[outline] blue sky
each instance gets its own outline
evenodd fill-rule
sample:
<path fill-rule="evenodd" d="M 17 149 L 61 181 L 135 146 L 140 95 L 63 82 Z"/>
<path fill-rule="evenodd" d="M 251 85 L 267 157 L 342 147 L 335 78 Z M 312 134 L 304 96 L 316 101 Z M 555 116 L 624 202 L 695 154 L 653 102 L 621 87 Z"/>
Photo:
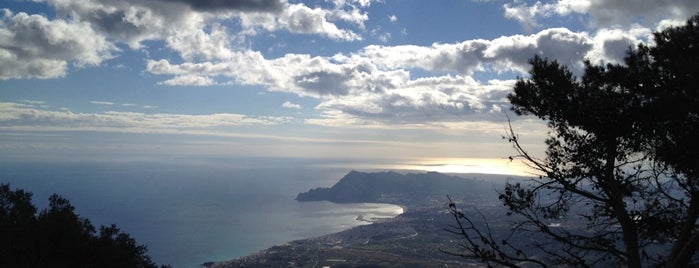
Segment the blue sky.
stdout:
<path fill-rule="evenodd" d="M 518 166 L 504 160 L 513 150 L 500 138 L 507 124 L 505 112 L 510 108 L 505 98 L 517 77 L 527 77 L 527 60 L 536 54 L 558 60 L 578 72 L 584 59 L 618 63 L 627 47 L 642 42 L 650 42 L 652 32 L 681 23 L 699 10 L 699 2 L 691 0 L 664 1 L 646 0 L 568 0 L 546 1 L 498 0 L 422 1 L 412 0 L 324 0 L 308 1 L 274 0 L 227 1 L 203 0 L 7 0 L 0 5 L 0 161 L 165 161 L 216 158 L 287 158 L 332 159 L 363 162 L 354 168 L 419 168 L 449 171 L 519 173 Z M 541 152 L 546 129 L 542 123 L 530 118 L 514 118 L 513 125 L 533 152 Z"/>

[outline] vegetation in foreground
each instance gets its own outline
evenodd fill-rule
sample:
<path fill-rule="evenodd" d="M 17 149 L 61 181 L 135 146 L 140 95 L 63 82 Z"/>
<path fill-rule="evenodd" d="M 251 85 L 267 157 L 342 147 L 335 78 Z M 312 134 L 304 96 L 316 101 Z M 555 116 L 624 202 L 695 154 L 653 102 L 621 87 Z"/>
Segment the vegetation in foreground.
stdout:
<path fill-rule="evenodd" d="M 655 33 L 653 44 L 629 50 L 623 64 L 594 64 L 586 61 L 584 73 L 579 79 L 566 67 L 555 61 L 534 57 L 531 61 L 531 77 L 517 82 L 512 93 L 508 97 L 517 115 L 533 115 L 547 122 L 550 130 L 545 157 L 538 158 L 526 152 L 512 128 L 506 137 L 517 151 L 515 158 L 521 159 L 541 175 L 525 184 L 509 182 L 499 196 L 513 219 L 512 231 L 504 236 L 494 236 L 491 231 L 472 222 L 477 216 L 464 214 L 451 204 L 450 209 L 459 227 L 456 232 L 463 238 L 463 250 L 454 254 L 491 264 L 510 267 L 533 266 L 539 267 L 558 266 L 586 267 L 613 266 L 641 267 L 645 266 L 684 267 L 696 264 L 695 254 L 699 246 L 699 116 L 699 13 L 681 27 L 674 27 Z M 518 237 L 529 237 L 533 234 L 542 236 L 523 246 L 510 242 Z"/>
<path fill-rule="evenodd" d="M 39 212 L 32 202 L 32 193 L 19 189 L 12 190 L 8 184 L 0 184 L 0 267 L 54 267 L 58 268 L 67 267 L 75 268 L 88 267 L 118 267 L 153 268 L 158 267 L 147 254 L 146 246 L 138 245 L 135 240 L 114 225 L 108 226 L 100 226 L 98 232 L 88 219 L 79 217 L 75 212 L 73 207 L 67 199 L 55 194 L 49 198 L 49 207 Z"/>

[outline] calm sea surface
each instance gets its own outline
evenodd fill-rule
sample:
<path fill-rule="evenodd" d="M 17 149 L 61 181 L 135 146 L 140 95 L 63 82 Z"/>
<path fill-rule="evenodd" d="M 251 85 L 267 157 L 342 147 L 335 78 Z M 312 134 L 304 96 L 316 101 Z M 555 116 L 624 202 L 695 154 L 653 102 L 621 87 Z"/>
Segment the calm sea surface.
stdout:
<path fill-rule="evenodd" d="M 115 224 L 149 249 L 149 254 L 157 263 L 170 264 L 176 267 L 195 267 L 206 261 L 227 260 L 250 254 L 273 245 L 293 240 L 313 237 L 340 231 L 365 223 L 354 219 L 359 215 L 370 217 L 391 217 L 401 213 L 400 207 L 384 204 L 335 204 L 327 202 L 296 202 L 294 198 L 298 192 L 321 186 L 329 187 L 350 170 L 339 168 L 325 168 L 302 162 L 275 162 L 265 165 L 258 162 L 254 165 L 237 164 L 187 163 L 150 164 L 136 163 L 74 163 L 3 163 L 0 167 L 0 183 L 10 183 L 12 188 L 22 188 L 34 193 L 34 203 L 40 208 L 46 207 L 49 194 L 57 193 L 69 199 L 81 216 L 89 218 L 95 226 Z"/>

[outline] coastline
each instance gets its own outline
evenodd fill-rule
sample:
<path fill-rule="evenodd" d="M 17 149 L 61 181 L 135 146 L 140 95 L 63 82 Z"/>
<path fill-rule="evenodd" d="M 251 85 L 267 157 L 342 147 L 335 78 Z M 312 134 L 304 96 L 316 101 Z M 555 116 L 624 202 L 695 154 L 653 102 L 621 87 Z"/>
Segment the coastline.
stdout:
<path fill-rule="evenodd" d="M 375 220 L 369 213 L 355 213 L 352 219 L 360 224 L 349 229 L 307 239 L 295 240 L 259 251 L 254 254 L 204 266 L 211 268 L 262 267 L 305 267 L 340 266 L 353 267 L 357 266 L 404 267 L 437 267 L 469 265 L 474 263 L 444 252 L 458 249 L 458 245 L 451 232 L 445 231 L 445 226 L 452 226 L 454 220 L 451 214 L 445 212 L 447 196 L 481 206 L 485 200 L 496 202 L 497 198 L 489 194 L 492 189 L 492 183 L 433 172 L 422 174 L 402 174 L 394 172 L 365 173 L 356 171 L 352 171 L 330 188 L 315 188 L 297 195 L 297 199 L 309 203 L 331 200 L 339 204 L 369 204 L 394 206 L 394 213 L 390 219 L 382 220 L 378 216 Z M 465 189 L 460 194 L 454 195 L 455 189 Z M 359 203 L 368 200 L 373 203 Z"/>
<path fill-rule="evenodd" d="M 394 220 L 400 216 L 405 214 L 407 210 L 406 206 L 397 204 L 368 202 L 364 203 L 338 203 L 327 201 L 303 201 L 302 203 L 326 202 L 338 205 L 349 205 L 372 206 L 393 206 L 401 209 L 401 212 L 389 217 L 366 217 L 362 215 L 373 214 L 370 212 L 365 212 L 355 216 L 353 222 L 361 223 L 349 227 L 349 228 L 338 230 L 330 233 L 322 234 L 304 238 L 296 239 L 275 244 L 249 254 L 228 260 L 208 260 L 197 267 L 210 268 L 219 268 L 228 267 L 235 262 L 244 262 L 248 260 L 264 257 L 276 248 L 289 246 L 297 243 L 301 243 L 305 241 L 310 241 L 321 240 L 326 237 L 331 237 L 336 236 L 342 233 L 351 231 L 356 228 L 359 228 L 364 226 L 390 222 Z"/>
<path fill-rule="evenodd" d="M 444 227 L 452 223 L 452 216 L 441 212 L 442 207 L 438 205 L 426 206 L 407 204 L 411 207 L 408 213 L 406 206 L 400 206 L 405 212 L 390 219 L 359 225 L 342 231 L 310 238 L 291 241 L 266 248 L 249 255 L 226 261 L 204 263 L 201 267 L 208 268 L 269 267 L 354 267 L 360 266 L 377 267 L 438 267 L 471 265 L 474 263 L 452 255 L 446 254 L 441 250 L 454 248 L 452 233 L 444 231 Z"/>

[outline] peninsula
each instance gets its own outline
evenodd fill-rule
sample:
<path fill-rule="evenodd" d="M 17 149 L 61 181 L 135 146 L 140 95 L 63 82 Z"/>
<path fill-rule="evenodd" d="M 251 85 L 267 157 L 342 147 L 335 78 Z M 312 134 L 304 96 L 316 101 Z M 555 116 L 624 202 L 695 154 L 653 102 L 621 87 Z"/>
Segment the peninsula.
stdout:
<path fill-rule="evenodd" d="M 493 190 L 492 184 L 477 180 L 443 174 L 436 172 L 403 174 L 391 171 L 387 172 L 377 172 L 371 173 L 355 171 L 351 171 L 330 188 L 316 188 L 303 193 L 299 193 L 296 200 L 301 201 L 328 201 L 338 203 L 389 203 L 409 206 L 420 205 L 436 198 L 444 199 L 448 195 L 454 195 L 468 193 L 470 198 L 483 197 L 483 194 L 492 195 Z"/>

